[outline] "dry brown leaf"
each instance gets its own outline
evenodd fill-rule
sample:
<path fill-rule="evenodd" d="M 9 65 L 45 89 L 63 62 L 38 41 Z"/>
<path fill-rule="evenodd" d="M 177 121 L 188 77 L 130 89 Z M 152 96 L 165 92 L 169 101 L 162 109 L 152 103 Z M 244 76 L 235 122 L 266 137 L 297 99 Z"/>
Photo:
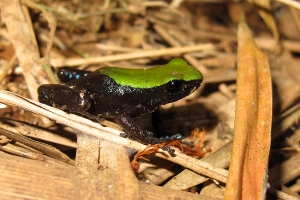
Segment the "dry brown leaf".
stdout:
<path fill-rule="evenodd" d="M 229 171 L 229 175 L 226 188 L 225 199 L 264 199 L 266 188 L 266 176 L 268 159 L 270 148 L 270 135 L 272 115 L 272 97 L 270 71 L 268 61 L 266 57 L 255 44 L 250 30 L 245 22 L 240 22 L 238 29 L 238 67 L 237 90 L 237 100 L 233 149 Z"/>
<path fill-rule="evenodd" d="M 278 27 L 277 26 L 274 18 L 270 10 L 271 9 L 270 0 L 249 0 L 249 2 L 250 2 L 256 6 L 257 6 L 257 10 L 259 14 L 266 24 L 272 33 L 277 44 L 279 42 L 280 36 L 278 31 Z"/>
<path fill-rule="evenodd" d="M 279 70 L 272 70 L 272 77 L 273 83 L 275 87 L 274 94 L 277 97 L 275 102 L 273 106 L 277 112 L 284 111 L 294 105 L 300 97 L 300 83 L 299 72 L 300 74 L 299 65 L 299 59 L 292 56 L 290 52 L 284 50 L 282 54 L 276 56 L 276 59 L 273 59 L 272 62 L 274 68 L 281 69 Z M 275 104 L 277 101 L 279 105 Z M 280 124 L 277 123 L 276 126 Z"/>
<path fill-rule="evenodd" d="M 181 148 L 181 142 L 178 140 L 172 140 L 168 142 L 164 142 L 159 144 L 153 144 L 155 145 L 148 144 L 146 148 L 140 151 L 135 155 L 133 160 L 132 160 L 131 164 L 133 171 L 138 172 L 140 165 L 141 164 L 136 161 L 139 159 L 141 159 L 149 161 L 149 159 L 145 158 L 144 155 L 149 155 L 158 152 L 158 150 L 164 147 L 174 146 L 175 147 Z"/>
<path fill-rule="evenodd" d="M 26 21 L 25 13 L 22 9 L 22 7 L 19 1 L 1 1 L 0 3 L 2 16 L 6 24 L 11 40 L 11 41 L 14 46 L 15 50 L 19 63 L 22 68 L 29 92 L 30 92 L 32 99 L 36 100 L 38 99 L 36 89 L 41 83 L 46 83 L 44 70 L 43 72 L 42 67 L 38 62 L 40 58 L 38 47 L 33 34 L 31 21 Z"/>
<path fill-rule="evenodd" d="M 210 151 L 210 149 L 208 147 L 206 150 L 202 150 L 203 144 L 204 142 L 205 130 L 200 131 L 198 128 L 196 128 L 191 132 L 191 136 L 193 137 L 193 147 L 188 146 L 186 145 L 182 145 L 183 151 L 184 154 L 192 156 L 198 158 L 203 158 L 208 151 Z"/>
<path fill-rule="evenodd" d="M 75 164 L 73 160 L 71 159 L 66 155 L 62 152 L 56 148 L 50 145 L 40 142 L 33 140 L 21 134 L 7 130 L 1 127 L 0 128 L 0 133 L 8 138 L 27 146 L 32 148 L 43 153 L 44 154 L 62 161 L 70 164 L 73 165 Z"/>
<path fill-rule="evenodd" d="M 232 3 L 228 5 L 228 12 L 232 21 L 236 24 L 238 24 L 241 19 L 243 16 L 243 4 L 241 3 Z"/>
<path fill-rule="evenodd" d="M 190 133 L 193 138 L 194 147 L 191 147 L 186 145 L 182 145 L 180 141 L 178 140 L 171 140 L 171 141 L 153 145 L 149 144 L 147 146 L 144 150 L 139 151 L 134 157 L 134 158 L 131 163 L 131 164 L 133 171 L 138 172 L 140 165 L 141 164 L 136 161 L 139 159 L 141 159 L 149 161 L 149 159 L 145 158 L 144 155 L 149 155 L 158 152 L 158 150 L 164 147 L 173 146 L 182 149 L 184 154 L 192 156 L 197 158 L 201 158 L 204 157 L 205 153 L 209 151 L 210 151 L 210 149 L 202 150 L 203 142 L 204 142 L 205 130 L 201 131 L 197 128 L 196 128 Z"/>

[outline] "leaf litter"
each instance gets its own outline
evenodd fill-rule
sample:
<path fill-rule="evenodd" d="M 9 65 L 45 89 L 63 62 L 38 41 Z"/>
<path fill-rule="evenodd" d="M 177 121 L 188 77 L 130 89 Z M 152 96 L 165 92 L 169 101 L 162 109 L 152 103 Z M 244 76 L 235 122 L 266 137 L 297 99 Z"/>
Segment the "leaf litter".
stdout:
<path fill-rule="evenodd" d="M 161 108 L 161 121 L 159 125 L 166 135 L 179 132 L 187 137 L 181 142 L 174 142 L 149 146 L 134 156 L 133 166 L 139 165 L 140 171 L 148 181 L 157 183 L 161 186 L 173 177 L 178 176 L 177 182 L 185 182 L 183 177 L 189 177 L 187 169 L 171 162 L 164 166 L 150 157 L 150 161 L 137 163 L 136 159 L 147 159 L 149 154 L 160 153 L 159 149 L 166 145 L 176 146 L 178 151 L 197 157 L 212 155 L 235 137 L 233 133 L 246 125 L 233 123 L 243 119 L 248 123 L 255 122 L 259 115 L 244 114 L 235 116 L 235 110 L 245 110 L 249 103 L 245 95 L 237 96 L 236 80 L 242 80 L 237 72 L 242 62 L 238 59 L 237 32 L 238 23 L 242 15 L 253 35 L 253 39 L 259 49 L 266 55 L 269 65 L 272 83 L 272 103 L 272 122 L 271 130 L 265 134 L 271 134 L 270 155 L 261 155 L 256 150 L 262 146 L 251 146 L 255 152 L 247 151 L 246 158 L 268 156 L 268 162 L 256 170 L 267 172 L 265 167 L 269 168 L 270 186 L 277 190 L 282 190 L 283 194 L 268 190 L 267 196 L 286 195 L 299 197 L 299 171 L 288 177 L 290 168 L 299 168 L 295 162 L 288 162 L 299 156 L 299 77 L 300 29 L 299 22 L 300 14 L 297 5 L 271 1 L 244 3 L 229 3 L 225 5 L 221 0 L 218 4 L 187 1 L 129 1 L 105 1 L 101 3 L 94 1 L 78 1 L 74 2 L 62 1 L 21 1 L 28 11 L 23 13 L 25 21 L 13 22 L 9 17 L 15 15 L 6 10 L 2 2 L 1 6 L 0 55 L 1 89 L 13 92 L 27 98 L 36 99 L 36 87 L 50 81 L 43 68 L 45 65 L 51 73 L 51 67 L 73 67 L 92 70 L 105 66 L 115 66 L 135 68 L 144 68 L 166 63 L 174 57 L 182 57 L 204 74 L 204 82 L 198 91 L 190 97 Z M 37 115 L 14 107 L 7 107 L 0 110 L 2 117 L 30 123 L 41 127 L 46 122 Z M 56 146 L 63 152 L 68 152 L 71 159 L 75 156 L 73 147 L 76 143 L 70 129 L 64 129 L 60 126 L 53 126 L 49 131 L 56 132 L 73 142 L 72 147 Z M 217 183 L 199 184 L 199 175 L 193 175 L 190 181 L 181 187 L 203 194 Z M 138 121 L 149 130 L 153 129 L 150 117 L 146 115 Z M 17 30 L 24 25 L 29 28 L 26 37 L 21 41 Z M 213 188 L 214 194 L 223 199 L 225 193 L 225 187 Z M 256 82 L 253 79 L 245 82 L 244 90 Z M 258 107 L 258 112 L 269 113 L 263 105 Z M 46 143 L 50 137 L 42 134 L 39 139 Z M 245 105 L 237 109 L 235 103 L 243 101 Z M 156 170 L 150 171 L 149 163 L 153 162 Z M 60 137 L 56 137 L 57 143 L 66 144 Z M 8 4 L 15 11 L 19 10 L 17 5 Z M 242 165 L 254 170 L 250 162 Z M 263 189 L 268 183 L 260 180 Z M 239 187 L 246 188 L 245 183 L 239 183 Z M 248 56 L 251 52 L 245 51 L 242 56 Z M 241 152 L 234 147 L 233 154 Z M 55 134 L 51 134 L 51 141 L 55 140 Z M 255 193 L 265 195 L 262 190 Z M 231 162 L 238 162 L 233 156 Z M 258 84 L 258 92 L 263 92 Z M 153 172 L 157 173 L 154 182 Z M 273 180 L 282 180 L 279 184 Z M 249 135 L 248 130 L 242 134 Z M 198 131 L 192 131 L 198 126 Z M 187 148 L 184 144 L 191 144 Z M 254 175 L 249 178 L 255 180 Z M 250 150 L 246 147 L 241 150 Z M 269 120 L 265 118 L 260 122 Z M 282 178 L 275 176 L 281 174 Z M 254 187 L 248 190 L 254 191 Z"/>

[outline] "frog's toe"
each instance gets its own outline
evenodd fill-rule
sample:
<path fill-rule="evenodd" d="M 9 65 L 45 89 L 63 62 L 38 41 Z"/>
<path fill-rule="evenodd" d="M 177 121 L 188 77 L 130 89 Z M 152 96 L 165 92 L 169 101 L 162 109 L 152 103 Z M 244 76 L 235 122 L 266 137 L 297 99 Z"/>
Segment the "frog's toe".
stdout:
<path fill-rule="evenodd" d="M 153 132 L 149 131 L 147 131 L 147 136 L 152 137 L 154 135 Z"/>
<path fill-rule="evenodd" d="M 169 146 L 165 146 L 161 148 L 166 151 L 170 154 L 170 155 L 174 157 L 175 155 L 175 150 L 169 147 Z"/>
<path fill-rule="evenodd" d="M 120 137 L 127 138 L 130 136 L 126 133 L 120 133 Z"/>
<path fill-rule="evenodd" d="M 170 137 L 171 140 L 177 139 L 178 140 L 182 139 L 184 137 L 180 134 L 178 133 Z"/>

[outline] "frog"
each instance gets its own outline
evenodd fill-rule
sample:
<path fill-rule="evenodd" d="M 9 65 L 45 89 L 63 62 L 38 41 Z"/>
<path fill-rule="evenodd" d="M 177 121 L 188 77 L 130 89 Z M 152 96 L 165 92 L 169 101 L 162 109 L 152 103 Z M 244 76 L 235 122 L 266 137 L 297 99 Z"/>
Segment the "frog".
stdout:
<path fill-rule="evenodd" d="M 136 122 L 134 118 L 153 112 L 163 105 L 177 101 L 189 95 L 199 88 L 203 80 L 203 76 L 201 72 L 187 63 L 183 58 L 175 58 L 166 64 L 150 68 L 134 69 L 130 68 L 110 67 L 103 67 L 92 72 L 84 71 L 71 72 L 65 70 L 58 73 L 62 80 L 67 78 L 72 79 L 64 84 L 47 84 L 41 85 L 38 89 L 38 98 L 40 102 L 66 111 L 71 113 L 78 114 L 95 121 L 101 119 L 108 119 L 113 120 L 122 127 L 126 134 L 131 138 L 143 144 L 157 144 L 171 140 L 164 138 L 157 138 L 153 136 L 153 133 L 145 129 Z"/>

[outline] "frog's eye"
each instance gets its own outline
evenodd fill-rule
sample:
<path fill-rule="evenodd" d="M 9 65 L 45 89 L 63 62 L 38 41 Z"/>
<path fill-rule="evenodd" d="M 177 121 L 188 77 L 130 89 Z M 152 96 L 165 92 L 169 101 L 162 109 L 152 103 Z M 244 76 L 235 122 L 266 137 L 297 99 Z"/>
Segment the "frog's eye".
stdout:
<path fill-rule="evenodd" d="M 182 87 L 182 82 L 179 80 L 172 80 L 168 82 L 166 86 L 167 91 L 171 93 L 177 93 L 181 91 Z"/>

